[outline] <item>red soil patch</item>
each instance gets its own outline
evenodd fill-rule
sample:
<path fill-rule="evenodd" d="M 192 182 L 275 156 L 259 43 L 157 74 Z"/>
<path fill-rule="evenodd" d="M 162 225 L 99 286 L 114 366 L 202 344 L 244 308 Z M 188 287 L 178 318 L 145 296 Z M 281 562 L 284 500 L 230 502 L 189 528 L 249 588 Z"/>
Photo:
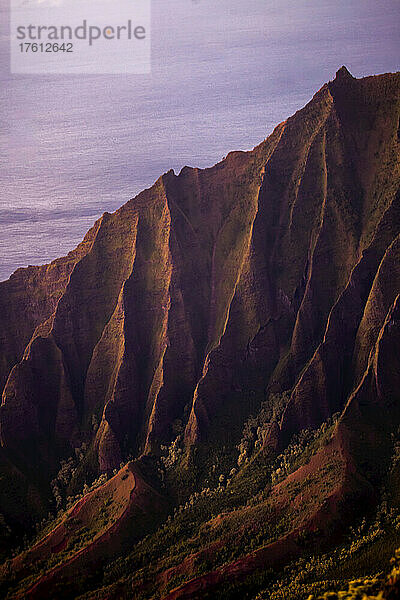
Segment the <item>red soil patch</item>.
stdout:
<path fill-rule="evenodd" d="M 75 508 L 72 516 L 82 518 L 82 514 L 96 516 L 98 508 L 95 501 L 99 494 L 102 498 L 105 489 L 111 489 L 114 497 L 126 499 L 124 505 L 120 507 L 117 518 L 110 526 L 99 533 L 86 545 L 73 555 L 38 579 L 32 586 L 23 592 L 17 598 L 41 600 L 56 597 L 55 589 L 59 584 L 70 593 L 70 597 L 74 597 L 74 590 L 77 583 L 82 574 L 86 577 L 106 560 L 110 559 L 121 550 L 122 545 L 129 540 L 130 544 L 134 538 L 134 525 L 141 516 L 149 512 L 149 505 L 155 512 L 160 512 L 164 507 L 163 502 L 158 493 L 145 483 L 138 473 L 133 471 L 133 466 L 130 462 L 111 480 L 84 498 L 84 502 L 80 501 L 80 509 Z"/>
<path fill-rule="evenodd" d="M 300 534 L 306 532 L 317 536 L 321 542 L 327 532 L 331 537 L 334 530 L 339 531 L 342 526 L 341 517 L 343 501 L 347 496 L 357 494 L 363 488 L 363 493 L 371 493 L 366 488 L 366 482 L 358 476 L 347 451 L 346 444 L 341 431 L 337 431 L 332 442 L 322 448 L 310 459 L 309 463 L 301 467 L 273 488 L 267 502 L 270 506 L 276 519 L 290 511 L 292 515 L 292 529 L 279 539 L 224 566 L 192 579 L 164 596 L 163 600 L 192 600 L 202 597 L 203 592 L 228 581 L 240 580 L 260 569 L 276 568 L 299 556 L 303 549 L 299 541 Z M 193 562 L 189 556 L 180 565 L 159 575 L 158 579 L 165 583 L 166 577 L 185 573 L 185 568 L 189 579 Z M 292 491 L 297 484 L 299 489 L 294 498 Z M 244 510 L 243 518 L 246 519 L 246 511 L 250 515 L 252 508 Z M 218 549 L 219 544 L 213 544 L 208 550 Z M 229 513 L 222 518 L 229 519 Z"/>
<path fill-rule="evenodd" d="M 67 544 L 67 538 L 64 538 L 62 541 L 51 548 L 51 552 L 54 553 L 58 553 L 62 551 L 66 548 Z"/>
<path fill-rule="evenodd" d="M 16 557 L 12 562 L 12 571 L 17 572 L 24 570 L 24 565 L 30 565 L 39 560 L 46 560 L 52 554 L 61 552 L 79 533 L 85 527 L 90 531 L 93 527 L 100 511 L 105 502 L 109 503 L 110 512 L 114 521 L 120 519 L 128 506 L 132 492 L 135 488 L 135 477 L 128 464 L 112 478 L 102 485 L 90 492 L 75 504 L 65 515 L 55 529 L 28 551 Z M 112 525 L 111 519 L 104 528 L 99 528 L 90 541 L 92 543 L 106 532 Z M 78 548 L 77 552 L 83 549 Z"/>
<path fill-rule="evenodd" d="M 94 549 L 99 549 L 101 555 L 101 548 L 107 545 L 107 541 L 119 528 L 125 519 L 137 492 L 144 484 L 138 484 L 138 479 L 129 463 L 107 482 L 92 491 L 74 505 L 63 517 L 60 523 L 47 535 L 28 551 L 18 556 L 12 561 L 11 570 L 19 575 L 22 579 L 30 575 L 34 566 L 39 562 L 46 564 L 52 556 L 60 555 L 61 563 L 52 567 L 30 588 L 19 594 L 17 598 L 43 597 L 43 593 L 36 594 L 36 590 L 41 589 L 45 581 L 49 583 L 67 568 L 77 563 L 76 570 L 81 557 L 90 555 Z M 64 562 L 61 553 L 68 549 L 70 545 L 70 552 L 65 555 Z"/>

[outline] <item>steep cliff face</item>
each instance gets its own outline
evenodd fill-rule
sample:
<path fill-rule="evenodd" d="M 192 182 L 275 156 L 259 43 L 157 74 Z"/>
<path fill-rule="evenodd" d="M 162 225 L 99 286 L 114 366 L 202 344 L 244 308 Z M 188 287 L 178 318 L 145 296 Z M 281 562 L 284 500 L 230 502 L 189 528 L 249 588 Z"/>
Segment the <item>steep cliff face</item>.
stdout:
<path fill-rule="evenodd" d="M 251 153 L 232 153 L 221 163 L 207 170 L 185 168 L 177 177 L 172 171 L 113 215 L 104 215 L 73 254 L 48 266 L 21 270 L 0 286 L 2 333 L 2 380 L 4 387 L 1 414 L 2 445 L 9 449 L 31 438 L 62 439 L 77 445 L 94 437 L 100 469 L 116 467 L 127 448 L 149 451 L 171 435 L 171 423 L 190 409 L 185 438 L 191 443 L 208 434 L 212 417 L 224 402 L 228 408 L 231 389 L 294 390 L 280 426 L 287 437 L 304 426 L 314 426 L 342 407 L 349 392 L 363 374 L 370 350 L 400 282 L 391 268 L 399 222 L 398 75 L 388 75 L 356 80 L 342 67 L 334 81 L 324 86 L 307 106 L 278 127 L 271 136 Z M 89 430 L 93 414 L 101 423 L 96 433 Z"/>
<path fill-rule="evenodd" d="M 370 483 L 380 479 L 372 464 L 377 440 L 389 436 L 398 424 L 398 301 L 400 290 L 400 174 L 399 145 L 400 77 L 396 73 L 356 80 L 343 66 L 331 83 L 324 85 L 305 108 L 278 126 L 270 136 L 251 152 L 233 152 L 211 169 L 184 168 L 178 176 L 171 171 L 112 215 L 104 214 L 75 251 L 48 266 L 20 270 L 0 286 L 0 383 L 3 389 L 0 417 L 2 452 L 37 488 L 57 470 L 58 461 L 86 443 L 86 463 L 94 473 L 110 472 L 129 456 L 159 456 L 161 446 L 177 437 L 185 457 L 194 456 L 198 447 L 214 448 L 216 438 L 234 446 L 246 418 L 266 400 L 274 411 L 262 453 L 285 449 L 293 436 L 306 428 L 317 428 L 335 413 L 342 413 L 329 446 L 316 454 L 310 467 L 292 476 L 294 483 L 304 481 L 314 467 L 320 469 L 334 461 L 338 479 L 323 493 L 317 480 L 309 495 L 317 494 L 317 506 L 305 516 L 294 518 L 293 531 L 319 521 L 322 502 L 331 503 L 332 523 L 338 518 L 337 499 L 348 494 L 369 494 Z M 277 517 L 288 508 L 272 495 L 263 508 Z M 360 449 L 360 429 L 369 449 Z"/>
<path fill-rule="evenodd" d="M 22 359 L 23 353 L 35 330 L 53 314 L 58 301 L 65 291 L 69 277 L 76 263 L 87 254 L 91 247 L 99 225 L 98 223 L 89 231 L 80 245 L 66 257 L 56 260 L 52 264 L 39 267 L 30 267 L 26 269 L 18 269 L 8 281 L 0 283 L 1 330 L 0 335 L 0 387 L 3 388 L 10 371 L 15 364 Z"/>

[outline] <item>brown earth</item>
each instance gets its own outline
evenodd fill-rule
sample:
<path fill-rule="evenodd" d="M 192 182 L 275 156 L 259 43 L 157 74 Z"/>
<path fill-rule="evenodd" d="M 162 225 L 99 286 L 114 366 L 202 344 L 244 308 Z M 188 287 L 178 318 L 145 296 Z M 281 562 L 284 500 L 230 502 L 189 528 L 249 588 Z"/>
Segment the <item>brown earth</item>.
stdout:
<path fill-rule="evenodd" d="M 178 176 L 172 170 L 113 214 L 104 213 L 75 251 L 47 266 L 21 269 L 0 286 L 0 385 L 3 389 L 0 412 L 1 462 L 9 481 L 12 472 L 20 482 L 17 494 L 22 520 L 29 504 L 40 514 L 59 461 L 85 442 L 88 448 L 87 461 L 95 473 L 110 472 L 129 454 L 157 457 L 161 445 L 174 440 L 176 419 L 183 423 L 186 453 L 225 433 L 219 429 L 239 409 L 246 418 L 245 397 L 265 398 L 288 394 L 289 400 L 279 421 L 271 424 L 266 445 L 275 450 L 284 449 L 296 432 L 317 427 L 336 412 L 341 415 L 331 442 L 277 487 L 260 506 L 222 517 L 248 527 L 253 510 L 264 511 L 274 519 L 290 516 L 291 530 L 261 549 L 197 578 L 191 555 L 167 574 L 160 563 L 157 575 L 161 591 L 172 576 L 185 574 L 186 582 L 166 598 L 193 598 L 210 585 L 285 561 L 297 553 L 300 531 L 316 532 L 318 539 L 332 539 L 351 512 L 348 503 L 372 501 L 388 461 L 390 436 L 400 424 L 399 403 L 400 186 L 399 133 L 400 78 L 398 73 L 356 79 L 342 66 L 335 79 L 322 87 L 307 106 L 278 126 L 271 135 L 251 152 L 233 152 L 211 169 L 184 168 Z M 118 491 L 122 503 L 115 523 L 59 568 L 68 580 L 80 568 L 100 560 L 102 535 L 118 547 L 127 492 L 135 499 L 139 480 L 130 474 Z M 76 529 L 66 527 L 70 514 L 29 556 L 32 562 L 64 553 Z M 110 481 L 75 508 L 89 526 L 98 514 L 98 504 L 111 485 Z M 29 589 L 32 598 L 53 587 L 60 573 L 50 571 Z M 0 488 L 0 509 L 11 522 L 18 517 L 5 488 Z M 228 541 L 217 532 L 214 551 Z M 146 487 L 146 501 L 157 494 Z M 23 570 L 20 556 L 12 569 Z M 289 491 L 294 483 L 305 491 Z"/>

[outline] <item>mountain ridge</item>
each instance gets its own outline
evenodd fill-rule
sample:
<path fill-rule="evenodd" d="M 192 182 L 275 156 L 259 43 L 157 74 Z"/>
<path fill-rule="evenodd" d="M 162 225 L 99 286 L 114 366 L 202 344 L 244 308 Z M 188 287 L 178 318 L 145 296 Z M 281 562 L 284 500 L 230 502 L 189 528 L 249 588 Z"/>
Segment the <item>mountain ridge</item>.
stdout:
<path fill-rule="evenodd" d="M 239 579 L 264 564 L 275 564 L 278 546 L 299 555 L 301 532 L 306 531 L 322 545 L 353 517 L 355 503 L 372 506 L 391 454 L 390 440 L 400 422 L 397 379 L 400 368 L 397 357 L 400 280 L 400 179 L 399 138 L 400 74 L 389 74 L 356 79 L 342 66 L 334 80 L 324 85 L 306 106 L 275 128 L 272 134 L 250 152 L 231 152 L 223 161 L 207 169 L 184 167 L 178 175 L 171 171 L 111 215 L 105 212 L 74 251 L 48 265 L 20 270 L 0 285 L 0 380 L 3 386 L 0 414 L 1 461 L 5 473 L 17 472 L 19 505 L 24 508 L 35 497 L 30 516 L 22 518 L 25 526 L 45 512 L 50 498 L 49 485 L 63 459 L 83 448 L 82 457 L 68 486 L 75 492 L 81 483 L 117 468 L 131 456 L 149 471 L 149 483 L 177 504 L 216 476 L 216 465 L 231 465 L 237 446 L 240 453 L 231 484 L 236 494 L 253 467 L 268 469 L 302 431 L 318 430 L 338 412 L 337 422 L 329 427 L 331 438 L 309 456 L 311 467 L 301 466 L 264 496 L 257 511 L 291 521 L 291 529 L 269 542 L 275 550 L 259 548 L 260 562 L 240 557 L 232 572 L 219 566 L 213 586 L 236 573 Z M 166 598 L 200 593 L 192 585 L 212 585 L 207 574 L 199 577 L 193 564 L 185 575 L 186 581 Z M 6 489 L 0 489 L 0 509 L 7 523 L 18 528 L 18 507 L 11 508 Z M 299 497 L 290 508 L 291 486 L 304 487 L 307 480 L 309 505 L 302 515 Z M 246 421 L 259 413 L 258 430 L 254 425 L 241 440 Z M 165 469 L 164 449 L 168 446 L 174 461 Z M 220 519 L 229 523 L 238 518 L 235 512 Z M 161 560 L 160 577 L 167 584 Z"/>

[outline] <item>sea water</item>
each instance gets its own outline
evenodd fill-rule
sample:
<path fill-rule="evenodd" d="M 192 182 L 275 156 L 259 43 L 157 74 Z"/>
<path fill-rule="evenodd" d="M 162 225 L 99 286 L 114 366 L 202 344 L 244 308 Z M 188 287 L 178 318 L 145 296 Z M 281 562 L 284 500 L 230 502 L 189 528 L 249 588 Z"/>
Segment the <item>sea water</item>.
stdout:
<path fill-rule="evenodd" d="M 204 167 L 213 165 L 231 150 L 252 148 L 267 136 L 278 123 L 302 107 L 325 82 L 333 78 L 337 69 L 344 63 L 355 76 L 399 70 L 399 0 L 216 0 L 152 0 L 152 67 L 149 75 L 11 75 L 9 61 L 8 0 L 1 0 L 0 73 L 0 280 L 7 278 L 17 267 L 33 264 L 42 264 L 66 253 L 78 244 L 87 230 L 104 211 L 112 211 L 152 183 L 164 172 L 172 168 L 177 172 L 185 165 Z"/>

